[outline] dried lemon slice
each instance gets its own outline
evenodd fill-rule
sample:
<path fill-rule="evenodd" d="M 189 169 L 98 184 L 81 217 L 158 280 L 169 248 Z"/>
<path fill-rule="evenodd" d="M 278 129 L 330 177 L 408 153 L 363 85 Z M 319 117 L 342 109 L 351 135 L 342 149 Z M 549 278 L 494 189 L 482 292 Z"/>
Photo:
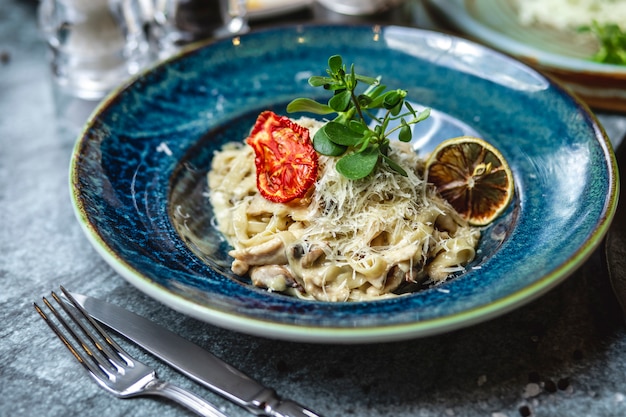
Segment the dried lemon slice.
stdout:
<path fill-rule="evenodd" d="M 512 199 L 514 192 L 514 180 L 510 169 L 506 161 L 499 151 L 484 140 L 475 137 L 463 136 L 444 141 L 431 153 L 426 163 L 426 173 L 427 181 L 435 186 L 440 195 L 454 207 L 459 214 L 471 224 L 477 226 L 483 226 L 488 224 L 501 214 L 507 207 Z"/>

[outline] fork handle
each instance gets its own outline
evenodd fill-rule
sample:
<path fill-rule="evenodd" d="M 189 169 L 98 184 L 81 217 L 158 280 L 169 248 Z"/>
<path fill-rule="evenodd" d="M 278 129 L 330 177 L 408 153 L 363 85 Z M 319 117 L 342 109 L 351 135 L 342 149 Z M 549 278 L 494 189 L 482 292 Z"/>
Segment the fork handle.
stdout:
<path fill-rule="evenodd" d="M 186 407 L 201 416 L 206 417 L 229 417 L 224 414 L 212 404 L 203 398 L 191 392 L 172 384 L 162 380 L 156 380 L 147 387 L 145 394 L 150 394 L 164 397 L 174 401 Z"/>

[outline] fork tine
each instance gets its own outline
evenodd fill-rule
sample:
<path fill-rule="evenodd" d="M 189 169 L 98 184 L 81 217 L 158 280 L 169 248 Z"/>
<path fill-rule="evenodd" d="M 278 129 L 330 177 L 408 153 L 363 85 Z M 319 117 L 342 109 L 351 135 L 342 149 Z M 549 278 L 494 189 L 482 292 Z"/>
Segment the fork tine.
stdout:
<path fill-rule="evenodd" d="M 115 353 L 124 357 L 124 359 L 131 362 L 130 357 L 122 347 L 114 341 L 98 322 L 90 316 L 88 312 L 75 299 L 63 286 L 60 286 L 63 295 L 71 304 L 80 315 L 90 323 L 96 330 L 98 334 Z M 69 313 L 76 317 L 76 315 L 71 312 Z"/>
<path fill-rule="evenodd" d="M 84 309 L 63 286 L 60 287 L 64 297 L 68 300 L 73 308 L 71 308 L 53 292 L 53 296 L 57 302 L 61 305 L 68 315 L 70 315 L 93 344 L 106 358 L 110 364 L 119 369 L 124 366 L 133 366 L 134 362 L 130 356 L 123 350 L 95 320 L 89 316 Z M 91 330 L 85 322 L 85 320 L 91 324 Z M 99 341 L 103 340 L 104 344 Z"/>
<path fill-rule="evenodd" d="M 58 327 L 51 321 L 47 315 L 41 308 L 37 303 L 33 303 L 34 307 L 39 314 L 46 323 L 74 356 L 80 363 L 84 362 L 84 358 L 80 354 L 79 352 L 75 350 L 73 345 L 69 342 L 65 336 Z M 43 300 L 46 305 L 50 305 L 49 304 L 44 296 Z"/>
<path fill-rule="evenodd" d="M 104 359 L 94 351 L 89 344 L 90 341 L 97 351 L 101 352 L 106 358 L 106 352 L 103 351 L 99 343 L 94 338 L 76 315 L 71 313 L 67 307 L 53 290 L 50 295 L 57 303 L 68 315 L 75 325 L 81 328 L 82 333 L 90 340 L 88 341 L 78 333 L 71 327 L 66 319 L 65 320 L 58 310 L 54 308 L 48 300 L 44 298 L 44 302 L 51 310 L 58 320 L 74 339 L 83 349 L 87 355 L 100 369 L 106 376 L 110 378 L 111 374 L 108 368 L 112 365 L 117 366 L 110 361 Z"/>
<path fill-rule="evenodd" d="M 54 306 L 50 303 L 46 297 L 42 297 L 43 302 L 62 325 L 82 347 L 85 353 L 81 353 L 80 348 L 78 350 L 65 335 L 62 331 L 60 327 L 56 324 L 50 318 L 37 303 L 33 303 L 36 310 L 42 318 L 77 360 L 87 371 L 94 379 L 98 380 L 97 375 L 101 374 L 105 371 L 94 356 L 90 349 L 82 342 L 80 338 L 66 322 Z M 93 362 L 88 359 L 85 354 L 94 361 Z"/>

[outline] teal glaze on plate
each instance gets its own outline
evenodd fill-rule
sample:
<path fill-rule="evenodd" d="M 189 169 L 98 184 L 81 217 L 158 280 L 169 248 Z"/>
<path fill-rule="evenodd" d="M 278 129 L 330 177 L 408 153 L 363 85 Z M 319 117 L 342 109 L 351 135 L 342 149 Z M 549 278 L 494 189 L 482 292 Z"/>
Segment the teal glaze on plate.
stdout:
<path fill-rule="evenodd" d="M 77 216 L 94 247 L 129 282 L 166 305 L 212 324 L 261 336 L 311 342 L 360 343 L 403 339 L 433 334 L 465 326 L 499 315 L 543 294 L 573 272 L 601 242 L 616 207 L 618 181 L 615 160 L 606 136 L 586 107 L 543 76 L 517 61 L 468 41 L 438 33 L 391 26 L 300 26 L 267 30 L 216 43 L 196 46 L 149 70 L 109 96 L 92 115 L 76 145 L 71 165 L 71 190 Z M 411 101 L 434 109 L 436 117 L 423 126 L 413 145 L 424 155 L 443 139 L 465 133 L 480 135 L 498 148 L 509 162 L 516 180 L 516 196 L 507 213 L 483 231 L 478 257 L 466 271 L 438 287 L 389 300 L 352 303 L 330 303 L 299 300 L 254 288 L 228 271 L 227 247 L 210 225 L 211 213 L 206 196 L 206 175 L 213 151 L 226 141 L 242 140 L 260 111 L 270 108 L 281 113 L 292 98 L 320 93 L 307 84 L 308 76 L 323 73 L 329 54 L 340 54 L 364 74 L 381 74 L 388 88 L 407 88 Z"/>

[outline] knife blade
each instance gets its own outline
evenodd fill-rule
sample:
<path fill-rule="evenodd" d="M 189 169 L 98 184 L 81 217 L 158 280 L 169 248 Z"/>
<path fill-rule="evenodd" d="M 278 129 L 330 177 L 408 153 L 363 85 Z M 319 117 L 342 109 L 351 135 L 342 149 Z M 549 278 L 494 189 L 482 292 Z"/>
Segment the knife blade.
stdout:
<path fill-rule="evenodd" d="M 273 417 L 321 417 L 319 414 L 293 401 L 280 398 L 274 390 L 266 387 L 197 345 L 185 339 L 173 332 L 145 318 L 125 309 L 98 299 L 71 292 L 76 301 L 95 319 L 162 360 L 185 375 L 247 410 L 255 415 Z"/>

